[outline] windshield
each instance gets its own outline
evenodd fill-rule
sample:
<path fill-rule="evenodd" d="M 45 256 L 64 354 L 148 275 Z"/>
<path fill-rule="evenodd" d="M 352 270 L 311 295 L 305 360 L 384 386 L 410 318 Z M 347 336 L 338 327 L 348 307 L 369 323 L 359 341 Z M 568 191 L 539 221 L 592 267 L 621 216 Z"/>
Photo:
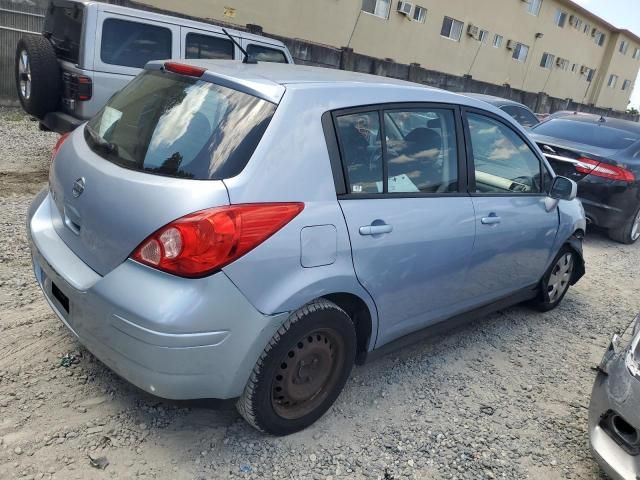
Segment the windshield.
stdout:
<path fill-rule="evenodd" d="M 610 127 L 603 123 L 598 124 L 555 118 L 546 121 L 533 128 L 533 132 L 537 134 L 563 139 L 568 141 L 592 146 L 605 149 L 620 150 L 627 148 L 636 142 L 640 140 L 640 136 L 629 131 Z"/>
<path fill-rule="evenodd" d="M 54 1 L 50 3 L 45 20 L 44 27 L 44 34 L 50 41 L 56 53 L 57 57 L 74 63 L 78 63 L 82 30 L 83 14 L 83 7 L 82 3 L 61 1 Z"/>
<path fill-rule="evenodd" d="M 232 89 L 194 78 L 158 71 L 146 71 L 138 76 L 111 99 L 101 112 L 88 123 L 85 129 L 85 137 L 92 150 L 106 159 L 126 168 L 162 175 L 202 180 L 227 178 L 237 175 L 245 166 L 260 140 L 276 108 L 274 104 Z"/>

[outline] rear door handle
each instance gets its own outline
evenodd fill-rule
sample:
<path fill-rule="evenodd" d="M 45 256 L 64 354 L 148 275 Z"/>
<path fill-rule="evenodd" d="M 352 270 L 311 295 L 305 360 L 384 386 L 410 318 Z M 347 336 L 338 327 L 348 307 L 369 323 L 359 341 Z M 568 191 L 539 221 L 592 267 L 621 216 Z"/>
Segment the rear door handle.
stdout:
<path fill-rule="evenodd" d="M 501 217 L 497 216 L 497 215 L 492 213 L 487 217 L 485 217 L 481 218 L 481 223 L 485 225 L 492 225 L 499 224 L 501 221 Z"/>
<path fill-rule="evenodd" d="M 392 232 L 393 228 L 391 225 L 384 224 L 380 225 L 376 225 L 360 226 L 359 231 L 360 235 L 376 235 L 390 233 Z"/>

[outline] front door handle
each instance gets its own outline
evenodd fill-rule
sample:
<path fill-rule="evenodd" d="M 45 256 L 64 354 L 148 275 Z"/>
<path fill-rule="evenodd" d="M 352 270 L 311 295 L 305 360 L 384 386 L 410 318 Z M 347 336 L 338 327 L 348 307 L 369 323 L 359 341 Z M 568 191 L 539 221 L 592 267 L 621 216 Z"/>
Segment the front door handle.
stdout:
<path fill-rule="evenodd" d="M 499 224 L 501 221 L 501 217 L 497 216 L 495 213 L 491 213 L 488 217 L 485 217 L 481 218 L 481 223 L 485 225 L 492 225 Z"/>
<path fill-rule="evenodd" d="M 359 231 L 360 235 L 375 235 L 391 233 L 393 229 L 392 225 L 382 224 L 380 225 L 374 225 L 360 226 Z"/>

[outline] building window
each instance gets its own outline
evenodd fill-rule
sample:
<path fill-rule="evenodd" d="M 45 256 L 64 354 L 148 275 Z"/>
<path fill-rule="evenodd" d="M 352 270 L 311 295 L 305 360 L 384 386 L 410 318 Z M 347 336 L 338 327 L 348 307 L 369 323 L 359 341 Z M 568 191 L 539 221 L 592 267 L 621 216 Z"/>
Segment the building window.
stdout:
<path fill-rule="evenodd" d="M 575 17 L 574 22 L 574 28 L 579 31 L 580 30 L 581 30 L 583 22 L 581 18 Z"/>
<path fill-rule="evenodd" d="M 561 69 L 567 71 L 569 67 L 569 60 L 561 58 L 558 58 L 556 62 L 556 65 Z"/>
<path fill-rule="evenodd" d="M 597 45 L 602 46 L 604 45 L 606 39 L 606 35 L 603 32 L 597 31 L 594 36 L 595 42 Z"/>
<path fill-rule="evenodd" d="M 479 32 L 478 40 L 482 43 L 485 44 L 487 43 L 487 40 L 489 36 L 489 32 L 486 30 L 482 30 L 482 28 Z"/>
<path fill-rule="evenodd" d="M 555 56 L 548 53 L 543 53 L 541 61 L 540 66 L 544 68 L 550 69 L 552 68 L 555 57 Z"/>
<path fill-rule="evenodd" d="M 449 17 L 445 16 L 443 22 L 441 32 L 441 36 L 457 41 L 460 41 L 464 25 L 464 23 Z"/>
<path fill-rule="evenodd" d="M 554 23 L 558 26 L 562 28 L 565 26 L 568 14 L 560 9 L 558 9 L 555 14 Z"/>
<path fill-rule="evenodd" d="M 362 11 L 386 19 L 388 18 L 391 5 L 391 0 L 362 0 Z"/>
<path fill-rule="evenodd" d="M 418 22 L 421 23 L 425 23 L 427 13 L 427 9 L 423 7 L 416 5 L 414 9 L 413 16 L 413 20 Z"/>
<path fill-rule="evenodd" d="M 630 86 L 631 85 L 631 81 L 629 80 L 624 80 L 622 87 L 623 92 L 624 91 L 627 90 Z"/>
<path fill-rule="evenodd" d="M 525 62 L 528 54 L 529 48 L 528 46 L 520 43 L 517 43 L 513 51 L 512 58 L 520 62 Z"/>
<path fill-rule="evenodd" d="M 586 35 L 590 34 L 591 30 L 591 25 L 589 23 L 585 23 L 583 30 L 583 33 L 588 34 Z"/>
<path fill-rule="evenodd" d="M 498 34 L 495 34 L 493 41 L 493 47 L 498 48 L 500 48 L 503 42 L 503 36 Z"/>
<path fill-rule="evenodd" d="M 629 42 L 622 40 L 619 47 L 619 52 L 624 55 L 626 55 L 627 52 L 629 47 Z"/>
<path fill-rule="evenodd" d="M 613 88 L 617 85 L 618 77 L 617 75 L 613 74 L 611 74 L 609 78 L 608 85 L 608 87 Z"/>
<path fill-rule="evenodd" d="M 640 59 L 640 48 L 635 48 L 633 56 L 633 59 Z"/>
<path fill-rule="evenodd" d="M 536 16 L 538 16 L 541 8 L 542 0 L 529 0 L 527 10 L 529 14 Z"/>
<path fill-rule="evenodd" d="M 571 72 L 574 73 L 577 71 L 577 64 L 574 63 L 571 68 Z"/>
<path fill-rule="evenodd" d="M 593 69 L 587 68 L 587 82 L 591 82 L 593 80 L 595 73 L 595 69 Z"/>

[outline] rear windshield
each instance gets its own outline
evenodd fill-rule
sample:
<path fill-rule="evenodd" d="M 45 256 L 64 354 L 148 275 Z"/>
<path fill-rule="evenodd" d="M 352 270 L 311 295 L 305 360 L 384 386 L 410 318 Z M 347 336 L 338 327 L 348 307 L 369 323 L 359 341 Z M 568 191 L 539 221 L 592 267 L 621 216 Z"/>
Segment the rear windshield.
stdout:
<path fill-rule="evenodd" d="M 639 140 L 640 136 L 628 131 L 609 127 L 604 124 L 596 124 L 558 118 L 548 120 L 535 127 L 533 131 L 537 134 L 564 139 L 573 142 L 592 146 L 605 149 L 620 150 L 627 148 Z"/>
<path fill-rule="evenodd" d="M 56 53 L 57 57 L 77 64 L 79 59 L 79 52 L 82 32 L 83 12 L 84 7 L 80 3 L 60 1 L 54 1 L 49 4 L 43 30 L 44 34 L 50 41 Z"/>
<path fill-rule="evenodd" d="M 101 111 L 86 125 L 85 137 L 91 149 L 104 158 L 126 168 L 160 175 L 201 180 L 230 178 L 241 172 L 258 144 L 276 108 L 274 104 L 250 95 L 225 87 L 193 78 L 160 71 L 144 71 L 113 97 Z"/>

